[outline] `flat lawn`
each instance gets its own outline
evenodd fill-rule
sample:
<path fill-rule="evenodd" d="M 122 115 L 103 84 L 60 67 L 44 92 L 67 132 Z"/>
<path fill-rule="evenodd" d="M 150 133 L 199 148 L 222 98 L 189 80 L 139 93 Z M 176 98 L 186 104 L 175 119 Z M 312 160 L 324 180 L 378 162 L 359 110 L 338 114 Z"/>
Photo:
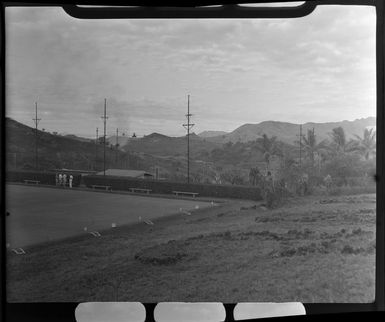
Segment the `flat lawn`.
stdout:
<path fill-rule="evenodd" d="M 159 220 L 154 226 L 138 224 L 107 231 L 98 238 L 83 236 L 61 242 L 54 242 L 38 247 L 31 247 L 25 255 L 18 255 L 8 252 L 7 274 L 8 301 L 80 301 L 139 301 L 143 302 L 186 301 L 256 302 L 262 301 L 341 302 L 370 302 L 374 300 L 375 273 L 375 194 L 332 197 L 315 196 L 291 199 L 283 207 L 273 210 L 266 210 L 253 201 L 230 201 L 216 206 L 198 210 L 189 215 L 181 214 Z"/>
<path fill-rule="evenodd" d="M 11 248 L 25 247 L 35 244 L 106 229 L 111 228 L 113 223 L 117 226 L 133 223 L 137 223 L 141 220 L 152 219 L 165 216 L 183 211 L 192 210 L 196 207 L 205 207 L 211 203 L 205 202 L 160 198 L 99 192 L 29 186 L 15 185 L 6 185 L 6 208 L 11 214 L 6 220 L 7 241 Z"/>

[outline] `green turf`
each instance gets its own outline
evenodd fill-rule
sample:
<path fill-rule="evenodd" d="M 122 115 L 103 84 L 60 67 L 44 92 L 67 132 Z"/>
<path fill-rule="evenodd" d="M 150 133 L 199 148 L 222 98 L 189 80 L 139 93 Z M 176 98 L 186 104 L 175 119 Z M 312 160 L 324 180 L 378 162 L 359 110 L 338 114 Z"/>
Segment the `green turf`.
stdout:
<path fill-rule="evenodd" d="M 166 216 L 184 211 L 209 206 L 208 202 L 148 197 L 144 196 L 64 189 L 17 185 L 6 185 L 6 209 L 12 214 L 7 218 L 6 225 L 7 232 L 6 236 L 11 248 L 21 247 L 87 233 L 83 228 L 87 227 L 87 232 L 104 230 L 111 228 L 113 223 L 118 226 Z"/>

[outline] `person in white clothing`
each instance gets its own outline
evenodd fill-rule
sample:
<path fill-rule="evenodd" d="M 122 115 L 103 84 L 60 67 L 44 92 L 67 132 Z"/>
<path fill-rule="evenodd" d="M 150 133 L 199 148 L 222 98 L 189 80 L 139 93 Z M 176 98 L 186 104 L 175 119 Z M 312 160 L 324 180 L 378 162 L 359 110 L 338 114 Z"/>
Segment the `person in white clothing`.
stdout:
<path fill-rule="evenodd" d="M 61 173 L 60 172 L 58 176 L 59 178 L 59 185 L 63 185 L 62 184 L 63 177 Z"/>
<path fill-rule="evenodd" d="M 70 174 L 69 179 L 69 187 L 72 188 L 73 177 L 72 174 Z"/>
<path fill-rule="evenodd" d="M 63 186 L 65 187 L 67 184 L 67 175 L 65 174 L 63 174 Z"/>

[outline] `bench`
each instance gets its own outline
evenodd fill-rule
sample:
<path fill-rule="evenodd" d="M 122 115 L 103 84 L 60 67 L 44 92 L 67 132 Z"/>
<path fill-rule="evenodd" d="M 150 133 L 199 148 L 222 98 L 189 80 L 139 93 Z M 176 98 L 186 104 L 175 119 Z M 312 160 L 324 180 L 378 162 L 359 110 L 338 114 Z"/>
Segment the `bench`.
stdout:
<path fill-rule="evenodd" d="M 30 183 L 33 184 L 31 183 L 35 184 L 39 184 L 40 182 L 41 181 L 33 180 L 24 180 L 24 182 L 28 184 Z"/>
<path fill-rule="evenodd" d="M 140 188 L 129 188 L 129 191 L 132 192 L 140 192 L 149 194 L 152 190 L 148 189 Z"/>
<path fill-rule="evenodd" d="M 97 185 L 91 185 L 92 189 L 97 189 L 95 188 L 101 189 L 105 189 L 106 191 L 110 190 L 108 191 L 112 191 L 112 190 L 111 186 Z"/>
<path fill-rule="evenodd" d="M 172 191 L 174 195 L 175 194 L 176 196 L 181 195 L 192 195 L 193 197 L 194 199 L 197 194 L 198 196 L 198 193 L 190 192 L 174 191 Z"/>

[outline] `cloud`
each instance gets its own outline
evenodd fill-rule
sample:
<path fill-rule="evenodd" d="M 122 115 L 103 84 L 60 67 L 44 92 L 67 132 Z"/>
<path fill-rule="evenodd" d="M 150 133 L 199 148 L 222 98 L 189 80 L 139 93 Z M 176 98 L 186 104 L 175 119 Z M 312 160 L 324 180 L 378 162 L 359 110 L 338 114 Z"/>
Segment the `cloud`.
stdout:
<path fill-rule="evenodd" d="M 108 98 L 109 128 L 131 128 L 144 133 L 158 132 L 184 134 L 180 125 L 184 120 L 187 94 L 191 94 L 193 111 L 197 130 L 229 130 L 247 122 L 258 122 L 268 119 L 303 122 L 312 121 L 327 121 L 369 116 L 375 114 L 375 11 L 372 7 L 344 6 L 322 6 L 306 17 L 294 19 L 222 19 L 198 20 L 194 19 L 172 20 L 80 20 L 67 16 L 61 8 L 6 8 L 7 115 L 25 122 L 30 122 L 35 100 L 39 102 L 39 109 L 44 117 L 45 127 L 60 131 L 93 134 L 96 126 L 101 125 L 104 98 Z"/>

